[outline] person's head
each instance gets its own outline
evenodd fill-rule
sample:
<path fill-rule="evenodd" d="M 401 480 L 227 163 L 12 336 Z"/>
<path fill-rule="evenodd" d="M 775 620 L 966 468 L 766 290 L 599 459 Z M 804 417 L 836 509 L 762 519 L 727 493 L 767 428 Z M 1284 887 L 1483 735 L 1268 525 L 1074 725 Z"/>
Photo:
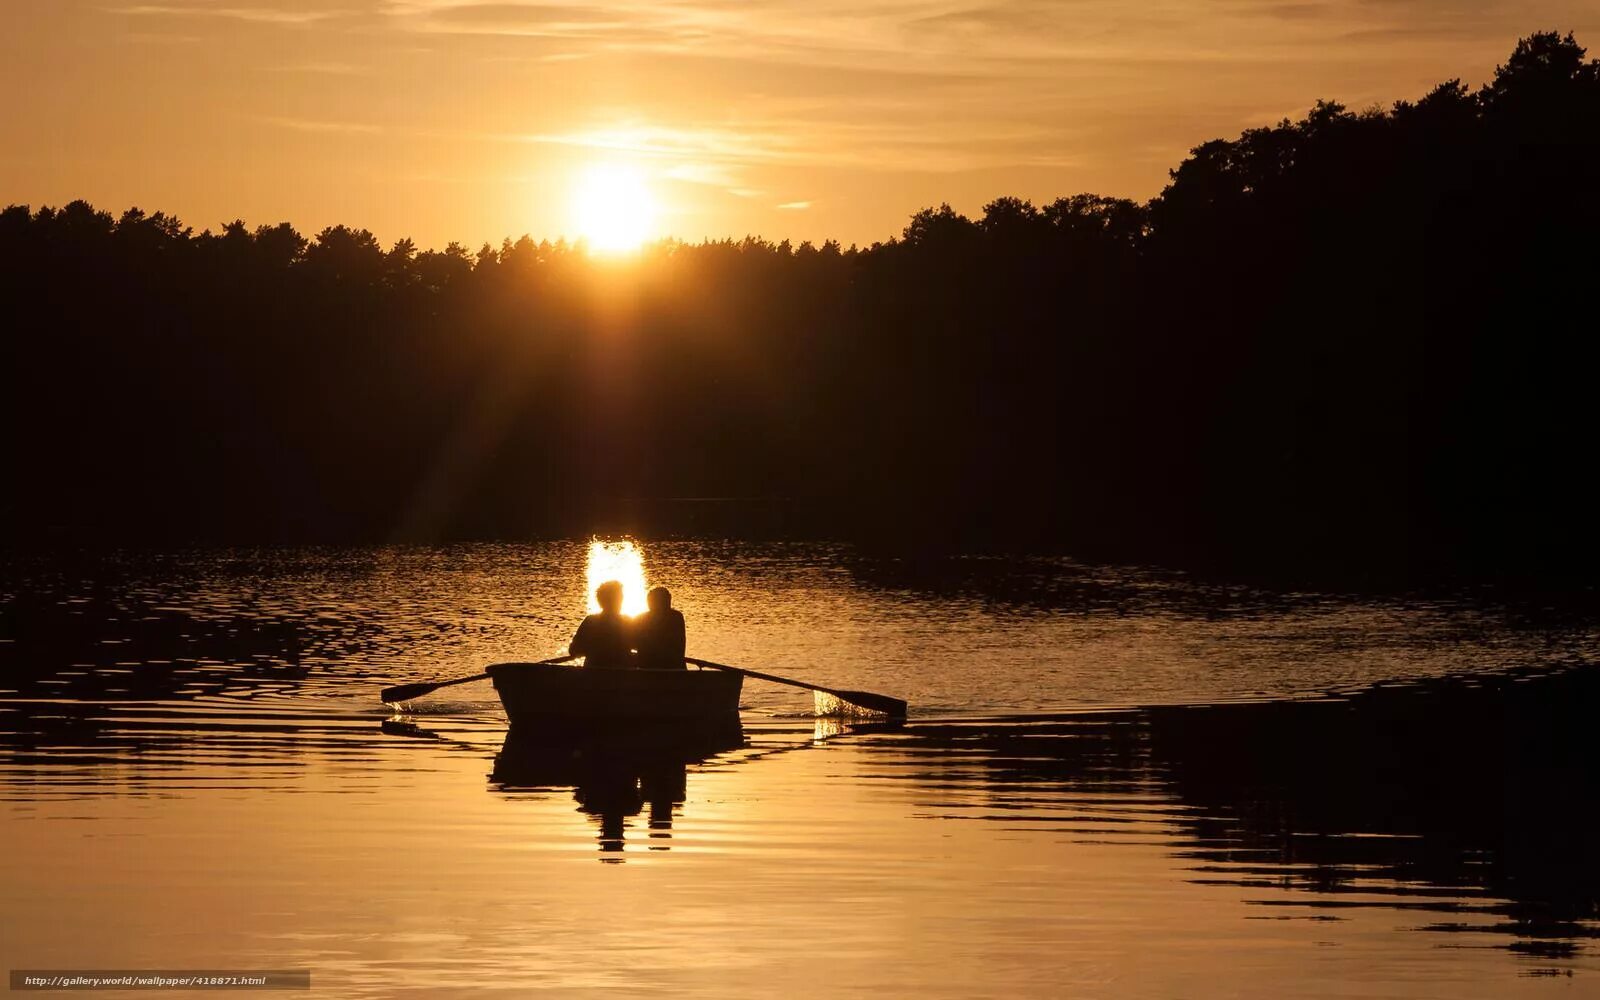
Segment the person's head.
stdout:
<path fill-rule="evenodd" d="M 613 580 L 605 582 L 598 586 L 595 593 L 597 603 L 603 613 L 615 613 L 620 610 L 623 600 L 623 585 L 618 581 Z"/>
<path fill-rule="evenodd" d="M 647 597 L 648 607 L 653 611 L 664 611 L 671 608 L 671 595 L 669 590 L 662 586 L 656 586 L 649 591 Z"/>

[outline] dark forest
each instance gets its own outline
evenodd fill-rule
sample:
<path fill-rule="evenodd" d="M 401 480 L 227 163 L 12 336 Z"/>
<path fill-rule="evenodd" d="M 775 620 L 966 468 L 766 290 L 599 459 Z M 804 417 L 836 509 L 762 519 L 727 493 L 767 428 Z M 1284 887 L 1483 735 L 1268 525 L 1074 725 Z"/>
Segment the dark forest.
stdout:
<path fill-rule="evenodd" d="M 864 248 L 747 240 L 654 245 L 624 263 L 527 237 L 478 250 L 383 246 L 367 231 L 337 225 L 307 239 L 287 224 L 195 231 L 168 214 L 11 206 L 0 215 L 5 401 L 11 456 L 3 519 L 10 544 L 276 543 L 552 537 L 596 530 L 774 532 L 857 539 L 907 551 L 1030 544 L 1089 557 L 1241 571 L 1365 577 L 1585 575 L 1599 552 L 1587 475 L 1596 457 L 1596 279 L 1600 230 L 1600 67 L 1569 34 L 1529 36 L 1479 90 L 1453 80 L 1385 110 L 1319 102 L 1304 118 L 1197 145 L 1149 203 L 1083 194 L 1041 206 L 1002 196 L 971 219 L 945 206 L 916 213 L 899 238 Z"/>

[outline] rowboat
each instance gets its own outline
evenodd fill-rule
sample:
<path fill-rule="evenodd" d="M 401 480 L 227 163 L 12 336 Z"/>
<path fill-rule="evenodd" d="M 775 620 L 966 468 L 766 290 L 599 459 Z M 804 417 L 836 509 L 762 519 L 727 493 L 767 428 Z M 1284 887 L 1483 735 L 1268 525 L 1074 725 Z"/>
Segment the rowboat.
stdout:
<path fill-rule="evenodd" d="M 563 726 L 647 722 L 704 722 L 737 717 L 743 673 L 710 669 L 661 670 L 592 668 L 540 663 L 501 663 L 486 668 L 514 730 L 558 724 Z"/>
<path fill-rule="evenodd" d="M 622 723 L 644 720 L 692 720 L 737 715 L 739 696 L 744 676 L 799 688 L 828 697 L 843 715 L 858 711 L 903 721 L 909 707 L 904 700 L 872 692 L 836 689 L 744 668 L 686 656 L 686 670 L 602 669 L 565 666 L 573 657 L 568 655 L 537 662 L 517 662 L 488 665 L 481 674 L 439 681 L 406 683 L 385 688 L 379 694 L 385 704 L 403 705 L 443 688 L 491 678 L 513 725 L 520 719 L 532 724 L 553 721 L 570 723 L 581 731 L 589 722 Z"/>

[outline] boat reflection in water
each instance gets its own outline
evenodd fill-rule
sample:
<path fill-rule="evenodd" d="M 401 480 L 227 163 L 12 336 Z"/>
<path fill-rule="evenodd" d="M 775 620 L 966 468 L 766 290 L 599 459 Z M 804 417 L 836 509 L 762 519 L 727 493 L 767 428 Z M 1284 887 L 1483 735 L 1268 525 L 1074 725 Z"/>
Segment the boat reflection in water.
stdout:
<path fill-rule="evenodd" d="M 557 726 L 513 726 L 496 758 L 489 782 L 501 792 L 551 791 L 571 788 L 579 810 L 596 818 L 602 861 L 621 862 L 630 819 L 647 811 L 649 850 L 668 850 L 675 812 L 685 801 L 689 765 L 700 764 L 721 753 L 744 746 L 745 739 L 737 712 L 689 722 L 675 721 Z"/>

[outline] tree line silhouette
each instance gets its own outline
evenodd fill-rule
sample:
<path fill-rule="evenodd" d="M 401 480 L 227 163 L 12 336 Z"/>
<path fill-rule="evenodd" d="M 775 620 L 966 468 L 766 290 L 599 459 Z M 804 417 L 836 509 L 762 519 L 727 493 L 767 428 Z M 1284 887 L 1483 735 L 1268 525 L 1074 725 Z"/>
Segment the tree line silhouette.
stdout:
<path fill-rule="evenodd" d="M 1595 282 L 1600 215 L 1600 68 L 1569 33 L 1528 36 L 1480 90 L 1449 80 L 1417 100 L 1356 111 L 1321 101 L 1304 118 L 1197 145 L 1149 203 L 1083 194 L 1042 206 L 1004 196 L 970 219 L 945 205 L 916 213 L 900 237 L 864 248 L 752 239 L 654 245 L 625 265 L 591 257 L 582 246 L 529 240 L 422 251 L 405 239 L 386 249 L 367 231 L 334 225 L 309 240 L 287 224 L 196 232 L 169 214 L 12 206 L 0 213 L 0 282 L 12 485 L 1 502 L 11 542 L 333 541 L 524 537 L 587 531 L 606 518 L 648 529 L 664 498 L 785 498 L 795 529 L 899 545 L 1049 543 L 1095 558 L 1312 572 L 1581 572 L 1598 551 L 1585 473 L 1595 454 Z"/>

